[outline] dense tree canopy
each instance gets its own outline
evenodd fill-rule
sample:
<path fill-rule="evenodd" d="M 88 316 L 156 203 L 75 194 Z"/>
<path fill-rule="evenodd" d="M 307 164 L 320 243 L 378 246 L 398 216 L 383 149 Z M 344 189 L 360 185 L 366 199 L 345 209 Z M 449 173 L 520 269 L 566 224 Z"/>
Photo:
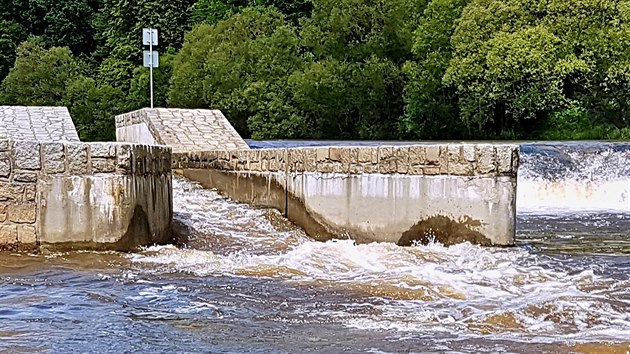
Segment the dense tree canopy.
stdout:
<path fill-rule="evenodd" d="M 156 106 L 221 109 L 243 135 L 258 138 L 385 139 L 531 138 L 535 139 L 630 138 L 630 1 L 612 0 L 346 0 L 190 0 L 178 1 L 140 0 L 8 0 L 0 3 L 0 104 L 68 105 L 83 140 L 113 139 L 113 115 L 148 105 L 148 70 L 142 66 L 141 28 L 152 27 L 160 29 L 160 68 L 154 72 Z"/>

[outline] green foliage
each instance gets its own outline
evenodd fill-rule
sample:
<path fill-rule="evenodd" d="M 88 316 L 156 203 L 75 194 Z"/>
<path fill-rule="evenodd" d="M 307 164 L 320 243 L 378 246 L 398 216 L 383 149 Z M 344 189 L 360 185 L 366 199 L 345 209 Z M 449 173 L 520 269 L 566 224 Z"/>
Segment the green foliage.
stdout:
<path fill-rule="evenodd" d="M 64 98 L 62 103 L 68 107 L 80 137 L 84 141 L 110 141 L 115 140 L 115 127 L 114 116 L 129 110 L 125 105 L 125 98 L 122 90 L 106 85 L 99 86 L 92 78 L 80 77 L 68 85 Z"/>
<path fill-rule="evenodd" d="M 153 79 L 154 85 L 154 107 L 164 107 L 168 106 L 169 85 L 172 74 L 173 63 L 176 52 L 172 49 L 166 53 L 160 55 L 160 63 L 159 68 L 154 69 L 154 75 Z M 149 69 L 142 66 L 135 67 L 128 101 L 133 110 L 148 106 L 150 101 L 150 93 L 149 89 L 150 83 L 150 74 Z"/>
<path fill-rule="evenodd" d="M 213 107 L 223 110 L 240 133 L 248 134 L 247 121 L 250 116 L 266 104 L 273 106 L 272 102 L 256 102 L 252 97 L 257 97 L 262 94 L 261 87 L 272 87 L 282 89 L 282 82 L 296 65 L 300 64 L 297 39 L 294 29 L 288 26 L 279 12 L 269 9 L 246 9 L 242 12 L 212 26 L 203 24 L 197 27 L 187 36 L 185 45 L 175 59 L 171 83 L 170 104 L 183 107 Z"/>
<path fill-rule="evenodd" d="M 172 1 L 146 0 L 4 0 L 0 4 L 0 104 L 68 105 L 83 140 L 113 139 L 113 114 L 149 105 L 149 71 L 142 66 L 141 28 L 152 27 L 160 30 L 161 67 L 154 71 L 155 105 L 221 109 L 242 135 L 256 138 L 395 139 L 464 139 L 468 138 L 537 139 L 622 139 L 630 136 L 630 1 L 608 0 L 314 0 L 194 0 Z"/>
<path fill-rule="evenodd" d="M 453 50 L 450 39 L 455 28 L 456 22 L 469 0 L 433 0 L 427 6 L 414 34 L 413 51 L 414 59 L 407 62 L 403 68 L 407 78 L 404 94 L 405 104 L 405 113 L 399 127 L 403 136 L 412 138 L 419 137 L 426 139 L 446 139 L 458 138 L 466 136 L 466 130 L 459 118 L 458 107 L 454 90 L 444 85 L 442 79 L 449 65 Z"/>
<path fill-rule="evenodd" d="M 606 77 L 614 81 L 609 75 L 610 67 L 621 63 L 630 53 L 630 47 L 621 40 L 627 33 L 627 17 L 620 12 L 617 1 L 609 0 L 599 1 L 589 0 L 540 2 L 535 4 L 525 0 L 474 0 L 464 10 L 452 39 L 454 54 L 443 80 L 457 91 L 461 115 L 465 122 L 479 132 L 499 132 L 507 129 L 526 130 L 549 115 L 581 102 L 587 111 L 600 107 L 604 110 L 613 110 L 615 115 L 620 113 L 627 104 L 627 97 L 614 97 L 606 92 Z M 620 83 L 625 80 L 622 74 Z"/>
<path fill-rule="evenodd" d="M 26 32 L 20 24 L 13 22 L 2 20 L 0 20 L 0 80 L 6 76 L 13 65 L 16 57 L 16 50 L 20 42 L 26 38 Z"/>
<path fill-rule="evenodd" d="M 1 97 L 4 104 L 43 106 L 50 105 L 56 105 L 61 102 L 65 94 L 66 87 L 74 80 L 80 76 L 80 66 L 67 48 L 54 47 L 47 50 L 39 43 L 35 41 L 28 41 L 21 44 L 17 51 L 18 55 L 14 66 L 1 84 Z"/>
<path fill-rule="evenodd" d="M 72 52 L 78 54 L 87 54 L 92 52 L 95 47 L 94 37 L 95 33 L 93 22 L 100 0 L 67 0 L 63 1 L 51 0 L 5 0 L 0 7 L 0 19 L 13 22 L 23 27 L 28 34 L 41 37 L 46 47 L 69 47 Z"/>
<path fill-rule="evenodd" d="M 410 56 L 412 33 L 415 27 L 418 14 L 422 9 L 420 2 L 408 0 L 314 0 L 312 17 L 303 21 L 302 37 L 305 45 L 311 49 L 316 58 L 332 57 L 340 60 L 353 61 L 361 61 L 372 57 L 387 58 L 396 62 L 402 62 Z"/>
<path fill-rule="evenodd" d="M 392 137 L 396 120 L 399 116 L 401 104 L 395 100 L 400 97 L 401 87 L 399 67 L 385 59 L 373 58 L 364 63 L 349 63 L 331 59 L 310 63 L 303 72 L 295 73 L 291 78 L 295 101 L 304 112 L 307 120 L 312 129 L 308 137 L 331 139 L 335 138 L 348 139 L 357 138 L 365 139 L 376 138 L 383 139 Z"/>
<path fill-rule="evenodd" d="M 191 23 L 194 24 L 204 23 L 209 24 L 215 24 L 220 21 L 224 20 L 248 7 L 273 7 L 285 15 L 287 20 L 291 21 L 293 24 L 297 24 L 299 19 L 310 16 L 312 9 L 312 4 L 311 0 L 199 0 L 191 7 Z"/>

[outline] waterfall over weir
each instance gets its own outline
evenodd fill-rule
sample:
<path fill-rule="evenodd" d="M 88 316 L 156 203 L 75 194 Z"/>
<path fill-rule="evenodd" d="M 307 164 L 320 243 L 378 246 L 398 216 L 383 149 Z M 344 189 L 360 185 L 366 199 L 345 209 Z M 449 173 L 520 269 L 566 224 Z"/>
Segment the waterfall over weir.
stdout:
<path fill-rule="evenodd" d="M 602 211 L 630 213 L 630 143 L 557 143 L 555 144 L 529 144 L 521 146 L 521 162 L 517 187 L 517 213 L 569 213 L 579 211 Z"/>

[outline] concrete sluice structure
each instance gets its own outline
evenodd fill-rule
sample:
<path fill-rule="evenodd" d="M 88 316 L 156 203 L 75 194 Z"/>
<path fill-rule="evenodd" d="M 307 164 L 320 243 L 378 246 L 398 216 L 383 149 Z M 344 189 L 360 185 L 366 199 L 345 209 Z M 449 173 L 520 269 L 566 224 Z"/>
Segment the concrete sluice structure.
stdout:
<path fill-rule="evenodd" d="M 251 150 L 218 110 L 144 109 L 116 117 L 118 141 L 167 144 L 173 148 L 173 167 L 175 172 L 200 183 L 207 188 L 215 188 L 224 195 L 237 201 L 259 206 L 276 208 L 315 239 L 350 238 L 359 242 L 393 242 L 404 245 L 435 240 L 447 245 L 467 241 L 483 245 L 510 245 L 514 243 L 516 208 L 516 176 L 519 158 L 517 145 L 497 144 L 431 144 L 408 146 L 295 148 Z"/>
<path fill-rule="evenodd" d="M 170 147 L 114 143 L 81 143 L 67 110 L 62 107 L 16 107 L 2 106 L 0 113 L 0 250 L 77 249 L 102 249 L 129 250 L 141 246 L 171 241 L 172 199 L 171 151 Z"/>

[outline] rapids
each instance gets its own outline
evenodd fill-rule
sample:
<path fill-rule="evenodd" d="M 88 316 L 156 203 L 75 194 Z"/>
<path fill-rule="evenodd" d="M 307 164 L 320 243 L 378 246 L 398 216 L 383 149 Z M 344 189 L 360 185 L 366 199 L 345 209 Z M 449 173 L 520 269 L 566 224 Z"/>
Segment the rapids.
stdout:
<path fill-rule="evenodd" d="M 574 352 L 625 353 L 630 350 L 630 165 L 630 148 L 624 144 L 535 144 L 523 146 L 518 185 L 517 247 L 485 248 L 467 244 L 445 247 L 435 244 L 406 247 L 378 243 L 357 245 L 350 240 L 314 242 L 276 211 L 241 205 L 179 177 L 174 179 L 174 217 L 190 231 L 184 245 L 150 247 L 134 254 L 81 252 L 34 255 L 7 255 L 0 262 L 0 351 L 179 352 L 421 352 L 456 352 L 565 353 Z"/>

